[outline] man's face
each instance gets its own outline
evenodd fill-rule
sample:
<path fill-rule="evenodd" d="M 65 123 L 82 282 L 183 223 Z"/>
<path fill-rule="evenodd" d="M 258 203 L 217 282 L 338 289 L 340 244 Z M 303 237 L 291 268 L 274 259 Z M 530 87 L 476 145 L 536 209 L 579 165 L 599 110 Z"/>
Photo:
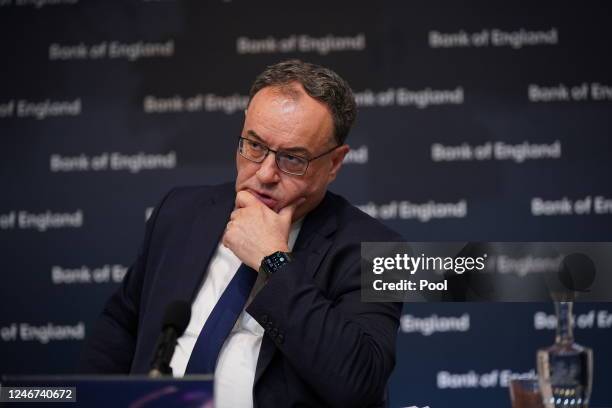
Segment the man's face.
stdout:
<path fill-rule="evenodd" d="M 296 83 L 295 87 L 300 93 L 299 97 L 290 96 L 275 87 L 266 87 L 257 92 L 250 102 L 241 136 L 262 143 L 274 150 L 287 151 L 295 155 L 310 159 L 334 147 L 332 114 L 324 104 L 308 96 L 300 85 Z M 334 180 L 344 157 L 349 149 L 347 145 L 343 145 L 330 153 L 309 163 L 306 173 L 300 176 L 283 173 L 276 165 L 274 153 L 270 152 L 262 163 L 256 163 L 246 159 L 237 151 L 236 156 L 237 170 L 236 191 L 249 191 L 270 208 L 277 212 L 302 198 L 307 199 L 295 211 L 293 219 L 297 220 L 316 207 L 323 198 L 328 184 Z"/>

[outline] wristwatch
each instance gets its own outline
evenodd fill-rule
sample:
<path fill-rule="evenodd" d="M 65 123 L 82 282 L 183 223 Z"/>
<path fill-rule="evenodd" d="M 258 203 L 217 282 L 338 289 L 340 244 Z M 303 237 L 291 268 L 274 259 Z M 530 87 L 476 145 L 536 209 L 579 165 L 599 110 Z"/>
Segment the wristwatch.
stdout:
<path fill-rule="evenodd" d="M 263 258 L 259 270 L 262 273 L 268 278 L 274 273 L 285 265 L 291 262 L 293 259 L 290 253 L 278 251 Z"/>

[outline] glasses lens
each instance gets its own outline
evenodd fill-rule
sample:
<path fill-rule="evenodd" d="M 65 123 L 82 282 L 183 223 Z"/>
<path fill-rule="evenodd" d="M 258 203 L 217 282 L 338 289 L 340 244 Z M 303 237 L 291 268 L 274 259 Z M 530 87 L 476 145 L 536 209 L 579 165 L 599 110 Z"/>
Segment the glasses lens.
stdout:
<path fill-rule="evenodd" d="M 296 175 L 300 175 L 304 174 L 308 165 L 308 161 L 303 158 L 295 156 L 281 152 L 277 152 L 277 162 L 280 169 L 285 172 Z"/>
<path fill-rule="evenodd" d="M 264 159 L 267 152 L 267 148 L 262 144 L 258 142 L 252 140 L 246 139 L 240 139 L 239 147 L 240 149 L 240 153 L 246 158 L 250 160 L 256 161 L 260 161 Z"/>

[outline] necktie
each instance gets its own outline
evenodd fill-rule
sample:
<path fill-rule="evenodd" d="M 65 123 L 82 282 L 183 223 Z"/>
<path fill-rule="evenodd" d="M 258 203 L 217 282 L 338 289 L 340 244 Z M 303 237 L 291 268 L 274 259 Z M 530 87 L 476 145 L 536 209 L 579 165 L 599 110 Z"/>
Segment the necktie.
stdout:
<path fill-rule="evenodd" d="M 199 335 L 186 368 L 185 374 L 210 374 L 214 373 L 216 362 L 223 344 L 230 333 L 238 317 L 243 310 L 257 277 L 257 272 L 242 263 L 213 309 Z"/>

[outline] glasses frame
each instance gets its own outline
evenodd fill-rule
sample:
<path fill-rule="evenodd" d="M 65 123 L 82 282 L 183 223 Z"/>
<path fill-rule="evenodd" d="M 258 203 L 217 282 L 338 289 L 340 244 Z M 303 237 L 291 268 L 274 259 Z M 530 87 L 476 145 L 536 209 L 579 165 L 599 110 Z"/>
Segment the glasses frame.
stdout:
<path fill-rule="evenodd" d="M 283 173 L 298 176 L 303 176 L 307 172 L 310 162 L 318 159 L 330 153 L 335 150 L 342 145 L 338 145 L 312 158 L 308 159 L 299 155 L 294 154 L 281 150 L 283 149 L 274 150 L 262 142 L 244 137 L 240 136 L 238 150 L 240 155 L 246 159 L 252 162 L 258 163 L 262 163 L 268 156 L 270 152 L 275 153 L 275 162 L 278 169 Z M 298 158 L 306 162 L 306 167 L 302 173 L 295 173 L 284 170 L 280 167 L 279 163 L 278 154 L 279 152 L 292 157 Z M 242 151 L 242 145 L 245 141 L 253 142 L 259 144 L 265 149 L 265 153 L 261 160 L 255 160 L 246 156 Z"/>

